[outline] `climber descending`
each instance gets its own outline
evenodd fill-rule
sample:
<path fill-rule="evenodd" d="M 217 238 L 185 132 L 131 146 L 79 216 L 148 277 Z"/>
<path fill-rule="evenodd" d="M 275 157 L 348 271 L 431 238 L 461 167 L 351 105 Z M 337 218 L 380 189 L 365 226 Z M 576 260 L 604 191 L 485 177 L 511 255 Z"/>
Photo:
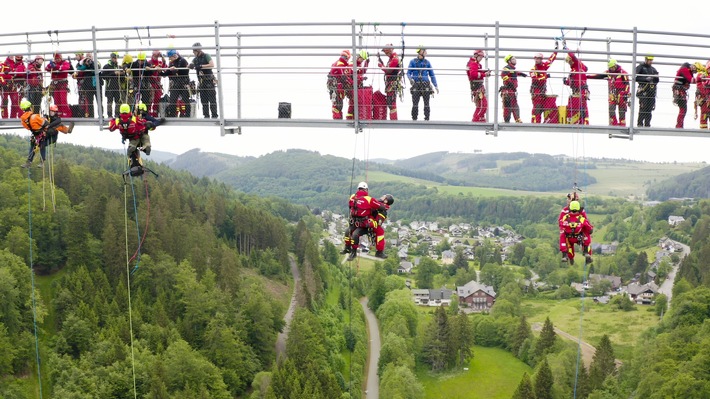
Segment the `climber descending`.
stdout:
<path fill-rule="evenodd" d="M 132 113 L 129 105 L 124 103 L 119 108 L 119 117 L 111 120 L 109 126 L 109 131 L 119 130 L 121 134 L 123 143 L 127 138 L 129 141 L 127 155 L 130 161 L 129 172 L 131 176 L 141 176 L 147 168 L 144 167 L 140 156 L 140 151 L 143 151 L 146 155 L 150 155 L 151 149 L 150 138 L 147 131 L 154 129 L 153 123 L 133 114 Z"/>
<path fill-rule="evenodd" d="M 591 236 L 593 232 L 593 227 L 584 213 L 578 200 L 572 200 L 569 204 L 569 211 L 561 217 L 559 221 L 560 233 L 560 250 L 562 253 L 562 261 L 574 264 L 575 251 L 574 244 L 581 244 L 586 263 L 592 263 Z"/>

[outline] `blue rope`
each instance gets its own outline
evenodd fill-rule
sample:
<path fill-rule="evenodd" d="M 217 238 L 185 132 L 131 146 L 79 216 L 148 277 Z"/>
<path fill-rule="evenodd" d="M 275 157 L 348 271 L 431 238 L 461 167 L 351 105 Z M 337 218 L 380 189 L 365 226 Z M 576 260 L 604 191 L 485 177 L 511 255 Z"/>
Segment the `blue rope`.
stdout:
<path fill-rule="evenodd" d="M 35 284 L 33 264 L 33 255 L 32 246 L 33 242 L 32 235 L 32 222 L 31 199 L 31 169 L 28 167 L 28 213 L 29 235 L 29 257 L 31 273 L 32 304 L 33 316 L 33 323 L 35 342 L 35 348 L 38 378 L 39 392 L 39 398 L 43 397 L 42 389 L 41 368 L 41 361 L 40 357 L 37 327 L 36 297 L 35 294 Z"/>

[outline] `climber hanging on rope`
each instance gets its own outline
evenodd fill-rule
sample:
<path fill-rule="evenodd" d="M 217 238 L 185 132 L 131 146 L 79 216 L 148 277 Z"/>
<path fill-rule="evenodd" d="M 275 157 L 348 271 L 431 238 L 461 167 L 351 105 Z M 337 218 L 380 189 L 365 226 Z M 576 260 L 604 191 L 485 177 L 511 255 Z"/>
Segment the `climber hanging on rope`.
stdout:
<path fill-rule="evenodd" d="M 349 255 L 348 260 L 353 260 L 357 255 L 357 249 L 359 246 L 360 236 L 367 234 L 370 228 L 376 228 L 376 220 L 373 216 L 373 211 L 377 210 L 379 212 L 386 211 L 386 205 L 378 200 L 368 195 L 368 186 L 366 182 L 360 182 L 358 185 L 358 191 L 350 198 L 349 203 L 351 224 L 350 231 L 350 240 L 345 242 L 347 246 L 349 243 Z M 383 253 L 378 257 L 385 257 Z"/>
<path fill-rule="evenodd" d="M 371 218 L 372 220 L 372 225 L 368 232 L 371 243 L 375 243 L 376 251 L 375 257 L 384 259 L 388 258 L 384 251 L 386 243 L 385 238 L 385 231 L 383 225 L 387 218 L 388 211 L 390 207 L 394 202 L 394 197 L 390 194 L 385 194 L 377 200 L 384 205 L 385 210 L 373 210 Z"/>
<path fill-rule="evenodd" d="M 593 231 L 593 227 L 584 213 L 578 200 L 573 200 L 569 203 L 569 207 L 568 213 L 561 217 L 559 224 L 560 230 L 560 250 L 562 253 L 562 261 L 574 264 L 575 250 L 574 245 L 578 244 L 582 246 L 582 250 L 587 264 L 592 262 L 591 237 Z"/>
<path fill-rule="evenodd" d="M 147 132 L 153 128 L 152 123 L 142 118 L 132 114 L 129 105 L 124 103 L 119 108 L 119 117 L 111 120 L 109 124 L 109 131 L 119 130 L 121 134 L 124 144 L 127 138 L 129 141 L 127 155 L 130 161 L 129 172 L 131 176 L 139 176 L 143 174 L 145 169 L 140 156 L 140 151 L 143 151 L 146 155 L 150 155 L 151 149 L 150 137 Z"/>
<path fill-rule="evenodd" d="M 30 143 L 30 147 L 26 163 L 22 165 L 23 168 L 27 168 L 31 167 L 35 154 L 35 153 L 39 151 L 41 158 L 39 167 L 43 167 L 46 156 L 46 143 L 47 145 L 46 134 L 48 121 L 39 114 L 33 112 L 30 101 L 23 99 L 20 103 L 20 107 L 23 113 L 20 117 L 23 127 L 30 131 L 32 135 Z"/>

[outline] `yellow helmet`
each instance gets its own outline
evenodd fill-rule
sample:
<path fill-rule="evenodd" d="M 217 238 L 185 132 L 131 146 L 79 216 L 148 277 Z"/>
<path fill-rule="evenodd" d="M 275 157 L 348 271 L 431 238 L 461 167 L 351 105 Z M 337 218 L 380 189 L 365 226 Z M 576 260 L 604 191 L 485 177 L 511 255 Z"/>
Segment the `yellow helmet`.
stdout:
<path fill-rule="evenodd" d="M 617 61 L 614 59 L 610 59 L 608 62 L 608 68 L 610 68 L 610 69 L 616 66 L 617 66 Z"/>
<path fill-rule="evenodd" d="M 137 59 L 140 60 L 146 60 L 146 53 L 144 52 L 139 52 L 137 55 Z"/>
<path fill-rule="evenodd" d="M 511 54 L 509 54 L 504 57 L 504 61 L 507 63 L 513 58 L 515 57 Z"/>
<path fill-rule="evenodd" d="M 26 111 L 30 109 L 32 105 L 30 101 L 26 99 L 24 99 L 20 102 L 20 106 L 21 110 Z"/>
<path fill-rule="evenodd" d="M 122 114 L 130 114 L 131 112 L 130 106 L 129 105 L 124 103 L 125 104 L 121 104 L 119 108 L 119 113 Z"/>
<path fill-rule="evenodd" d="M 570 212 L 579 212 L 581 208 L 579 201 L 571 201 L 569 205 L 569 208 Z"/>
<path fill-rule="evenodd" d="M 358 54 L 358 56 L 364 60 L 367 60 L 369 56 L 367 51 L 365 50 L 361 50 Z"/>
<path fill-rule="evenodd" d="M 125 64 L 134 62 L 133 61 L 133 57 L 129 54 L 125 54 L 123 58 L 123 63 Z"/>
<path fill-rule="evenodd" d="M 145 112 L 147 111 L 147 107 L 145 103 L 141 102 L 137 105 L 138 110 L 141 111 Z"/>

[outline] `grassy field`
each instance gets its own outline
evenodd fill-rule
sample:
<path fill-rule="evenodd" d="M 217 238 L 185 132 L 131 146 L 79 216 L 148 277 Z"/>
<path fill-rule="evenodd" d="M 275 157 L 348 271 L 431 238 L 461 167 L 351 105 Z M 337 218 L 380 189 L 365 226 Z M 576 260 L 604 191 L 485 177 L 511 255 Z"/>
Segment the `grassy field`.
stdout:
<path fill-rule="evenodd" d="M 417 378 L 424 385 L 426 398 L 467 399 L 510 399 L 521 379 L 524 372 L 531 374 L 531 368 L 516 358 L 510 353 L 502 349 L 496 348 L 487 348 L 475 346 L 473 350 L 474 356 L 469 365 L 469 370 L 437 374 L 433 374 L 427 370 L 421 368 L 417 370 Z"/>
<path fill-rule="evenodd" d="M 596 347 L 602 335 L 606 334 L 610 337 L 617 358 L 623 361 L 628 361 L 639 336 L 644 330 L 657 324 L 658 318 L 649 306 L 636 305 L 634 311 L 626 312 L 612 309 L 607 305 L 596 304 L 589 298 L 585 302 L 584 316 L 582 326 L 582 339 Z M 521 305 L 523 313 L 527 316 L 530 323 L 543 323 L 548 315 L 554 326 L 574 336 L 578 336 L 580 329 L 580 298 L 574 298 L 567 300 L 551 300 L 541 299 L 525 300 Z"/>

